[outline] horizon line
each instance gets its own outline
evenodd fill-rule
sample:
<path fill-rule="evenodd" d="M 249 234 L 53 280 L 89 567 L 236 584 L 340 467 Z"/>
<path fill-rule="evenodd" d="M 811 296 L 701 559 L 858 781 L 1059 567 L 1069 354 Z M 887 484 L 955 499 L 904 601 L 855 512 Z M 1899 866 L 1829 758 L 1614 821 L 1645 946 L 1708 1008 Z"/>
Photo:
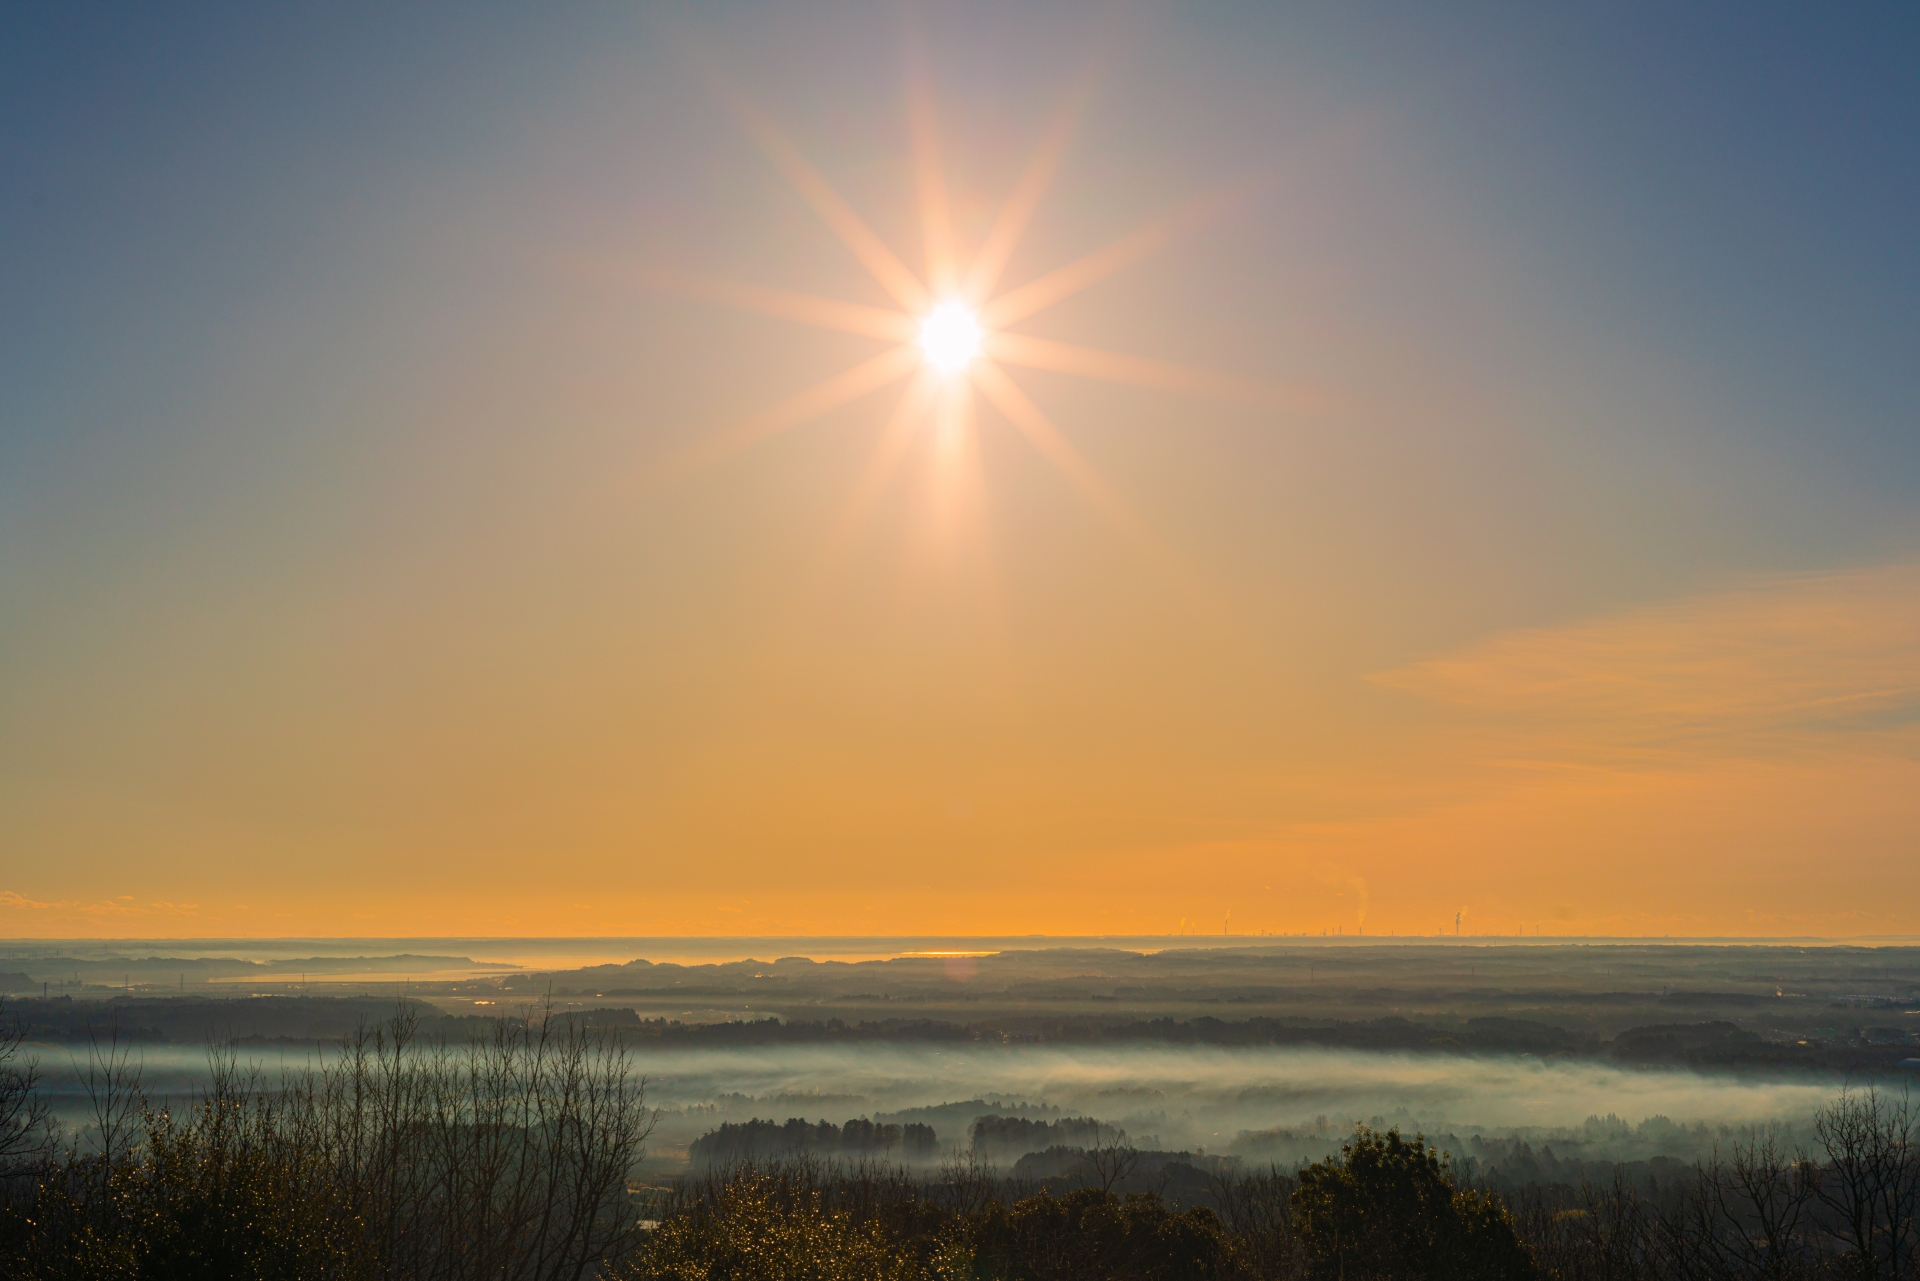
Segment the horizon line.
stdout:
<path fill-rule="evenodd" d="M 712 934 L 688 935 L 605 934 L 577 935 L 452 934 L 385 935 L 329 934 L 161 936 L 137 935 L 0 936 L 0 947 L 122 943 L 172 944 L 205 943 L 345 942 L 696 943 L 711 944 L 733 942 L 879 943 L 941 941 L 1044 942 L 1048 943 L 1173 941 L 1194 944 L 1352 943 L 1377 941 L 1432 942 L 1502 941 L 1551 943 L 1760 944 L 1920 943 L 1920 934 L 1792 935 L 1688 935 L 1449 933 L 1312 934 L 1308 933 L 1210 934 L 1112 933 L 1108 934 L 928 933 L 908 934 Z"/>

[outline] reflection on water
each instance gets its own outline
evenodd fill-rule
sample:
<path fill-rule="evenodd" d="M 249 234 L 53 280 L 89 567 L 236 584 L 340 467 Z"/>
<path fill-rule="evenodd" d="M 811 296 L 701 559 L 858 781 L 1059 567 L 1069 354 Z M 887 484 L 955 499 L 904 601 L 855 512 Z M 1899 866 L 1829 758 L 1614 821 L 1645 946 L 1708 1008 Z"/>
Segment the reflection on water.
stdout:
<path fill-rule="evenodd" d="M 569 969 L 602 964 L 623 964 L 641 956 L 657 963 L 695 964 L 790 957 L 853 962 L 911 955 L 987 955 L 1006 950 L 1065 946 L 1111 948 L 1150 953 L 1175 945 L 1183 949 L 1258 945 L 1264 940 L 1242 936 L 1096 936 L 700 937 L 508 938 L 322 938 L 118 940 L 0 940 L 0 961 L 65 957 L 86 961 L 120 957 L 223 958 L 259 962 L 314 958 L 388 957 L 402 955 L 469 958 L 484 968 Z M 424 979 L 423 973 L 382 977 Z"/>

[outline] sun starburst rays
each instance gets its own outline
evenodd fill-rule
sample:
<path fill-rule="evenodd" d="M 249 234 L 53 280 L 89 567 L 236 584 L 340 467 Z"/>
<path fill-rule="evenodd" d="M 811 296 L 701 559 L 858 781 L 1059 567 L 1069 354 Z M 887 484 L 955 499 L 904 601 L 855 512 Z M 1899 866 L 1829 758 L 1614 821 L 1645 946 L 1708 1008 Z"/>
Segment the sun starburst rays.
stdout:
<path fill-rule="evenodd" d="M 896 346 L 790 397 L 767 410 L 735 425 L 709 443 L 695 463 L 718 461 L 890 385 L 913 372 L 921 359 L 914 346 Z"/>
<path fill-rule="evenodd" d="M 933 301 L 926 287 L 805 158 L 786 139 L 771 120 L 747 103 L 735 104 L 735 113 L 748 133 L 786 179 L 884 289 L 910 314 L 921 312 Z"/>
<path fill-rule="evenodd" d="M 914 77 L 909 94 L 911 138 L 928 282 L 934 298 L 952 299 L 958 287 L 959 266 L 950 203 L 947 192 L 932 96 L 923 77 Z"/>
<path fill-rule="evenodd" d="M 924 276 L 914 274 L 766 115 L 735 94 L 732 112 L 785 179 L 899 307 L 899 311 L 781 290 L 655 272 L 659 288 L 747 311 L 886 341 L 890 348 L 732 427 L 703 449 L 698 463 L 717 460 L 910 377 L 914 380 L 891 415 L 831 541 L 843 545 L 864 520 L 888 479 L 905 457 L 921 424 L 929 428 L 937 464 L 953 467 L 968 451 L 976 392 L 1087 502 L 1134 545 L 1164 557 L 1144 522 L 1010 375 L 1006 366 L 1018 366 L 1272 408 L 1301 409 L 1311 398 L 1299 391 L 1206 370 L 1013 333 L 1008 329 L 1145 258 L 1219 213 L 1225 202 L 1220 196 L 1192 202 L 1120 239 L 1010 290 L 993 293 L 1058 167 L 1079 116 L 1083 93 L 1070 94 L 1046 129 L 975 253 L 965 260 L 958 249 L 933 99 L 924 76 L 914 76 L 908 94 L 908 123 L 924 257 Z"/>
<path fill-rule="evenodd" d="M 744 311 L 817 327 L 902 344 L 916 340 L 920 329 L 915 317 L 907 312 L 773 288 L 745 285 L 678 273 L 651 271 L 642 273 L 644 279 L 656 289 Z"/>
<path fill-rule="evenodd" d="M 998 284 L 1012 254 L 1058 168 L 1078 121 L 1085 93 L 1077 90 L 1061 104 L 991 227 L 969 269 L 963 294 L 977 303 L 987 298 Z"/>
<path fill-rule="evenodd" d="M 991 329 L 998 329 L 1028 318 L 1138 262 L 1215 216 L 1225 206 L 1225 197 L 1213 196 L 1194 202 L 1072 262 L 982 304 L 981 323 Z"/>

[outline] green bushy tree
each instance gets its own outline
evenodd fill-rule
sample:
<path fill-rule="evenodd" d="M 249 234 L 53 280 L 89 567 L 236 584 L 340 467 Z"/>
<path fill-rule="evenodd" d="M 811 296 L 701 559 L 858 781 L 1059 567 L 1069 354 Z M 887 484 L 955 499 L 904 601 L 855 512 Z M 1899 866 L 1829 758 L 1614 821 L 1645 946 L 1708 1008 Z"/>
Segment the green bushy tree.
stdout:
<path fill-rule="evenodd" d="M 1456 1185 L 1449 1162 L 1417 1136 L 1408 1141 L 1393 1129 L 1382 1134 L 1361 1126 L 1338 1160 L 1317 1163 L 1302 1170 L 1292 1198 L 1293 1219 L 1312 1278 L 1333 1281 L 1532 1281 L 1541 1274 L 1516 1234 L 1511 1216 L 1495 1196 Z"/>

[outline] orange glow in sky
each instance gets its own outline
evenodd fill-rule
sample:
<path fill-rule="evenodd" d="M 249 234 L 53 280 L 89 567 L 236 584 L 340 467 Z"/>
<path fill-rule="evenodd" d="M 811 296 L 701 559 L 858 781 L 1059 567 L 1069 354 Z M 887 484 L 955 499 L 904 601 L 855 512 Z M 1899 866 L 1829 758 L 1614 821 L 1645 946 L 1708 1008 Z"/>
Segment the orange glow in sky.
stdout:
<path fill-rule="evenodd" d="M 421 36 L 422 66 L 351 43 L 302 80 L 307 34 L 226 64 L 212 47 L 143 66 L 138 109 L 43 113 L 19 188 L 6 222 L 18 329 L 0 358 L 0 936 L 947 935 L 1401 932 L 1715 936 L 1920 934 L 1920 496 L 1912 454 L 1910 204 L 1879 196 L 1909 149 L 1875 153 L 1826 94 L 1780 105 L 1777 76 L 1704 88 L 1550 24 L 1595 20 L 1557 11 L 1398 44 L 1337 11 L 1135 15 L 932 5 L 909 39 L 862 9 L 701 13 L 691 34 L 641 15 L 517 25 L 473 46 Z"/>

